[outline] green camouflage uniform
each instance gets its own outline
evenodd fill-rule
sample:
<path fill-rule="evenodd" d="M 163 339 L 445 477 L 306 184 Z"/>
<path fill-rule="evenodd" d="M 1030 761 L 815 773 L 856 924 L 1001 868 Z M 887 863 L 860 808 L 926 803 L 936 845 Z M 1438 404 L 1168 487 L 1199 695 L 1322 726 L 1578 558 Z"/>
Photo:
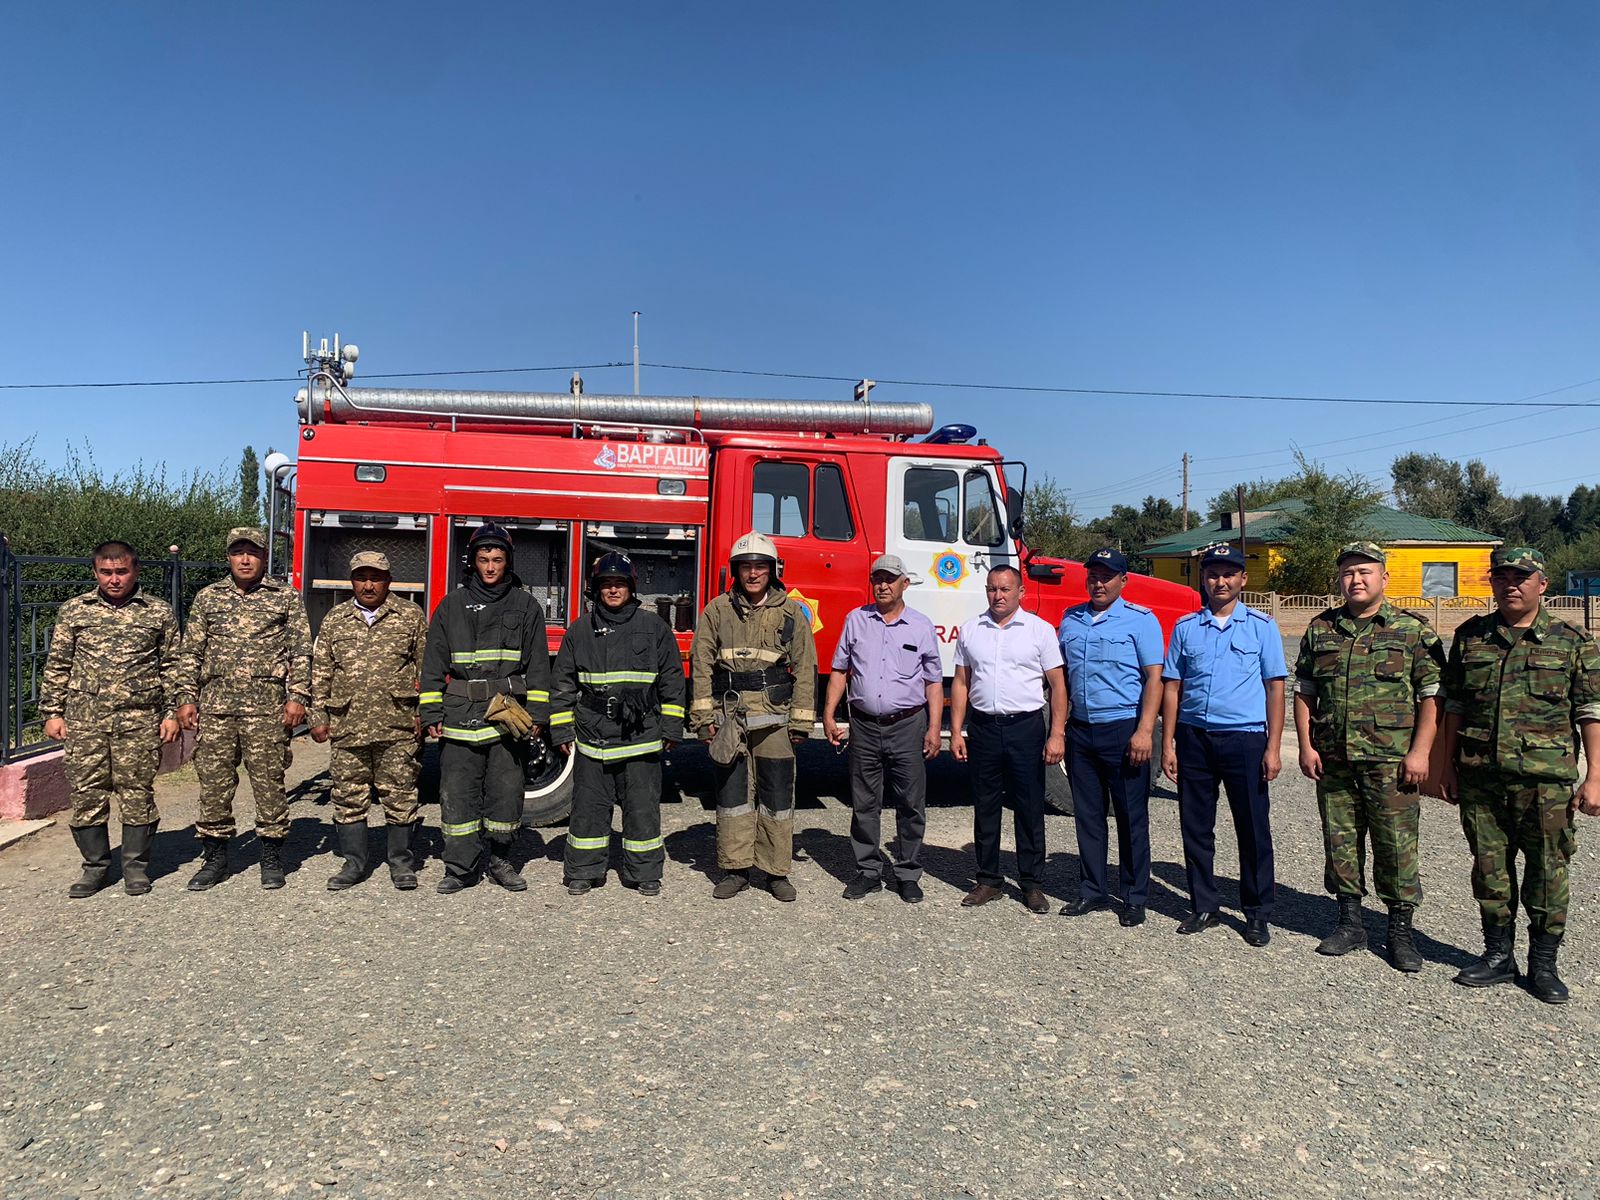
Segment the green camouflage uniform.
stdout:
<path fill-rule="evenodd" d="M 365 823 L 375 789 L 390 825 L 410 824 L 416 819 L 419 743 L 415 733 L 418 710 L 418 680 L 428 624 L 419 605 L 391 595 L 377 609 L 371 625 L 353 600 L 339 605 L 323 620 L 315 644 L 312 672 L 312 724 L 329 726 L 332 744 L 330 770 L 336 824 Z"/>
<path fill-rule="evenodd" d="M 267 839 L 284 839 L 288 833 L 288 810 L 284 787 L 290 731 L 282 725 L 282 711 L 287 701 L 309 704 L 311 641 L 306 614 L 296 589 L 266 578 L 250 591 L 241 590 L 230 577 L 202 589 L 195 597 L 185 631 L 180 672 L 179 703 L 196 703 L 200 711 L 194 762 L 201 789 L 197 834 L 205 838 L 230 839 L 236 830 L 233 807 L 241 761 L 249 776 L 255 803 L 257 835 Z"/>
<path fill-rule="evenodd" d="M 1511 631 L 1496 612 L 1469 619 L 1456 632 L 1445 676 L 1446 711 L 1459 721 L 1456 761 L 1461 821 L 1473 855 L 1472 885 L 1486 924 L 1509 926 L 1516 914 L 1516 854 L 1525 856 L 1521 896 L 1533 932 L 1559 937 L 1565 930 L 1569 894 L 1567 864 L 1577 845 L 1570 804 L 1577 775 L 1577 723 L 1600 719 L 1600 654 L 1591 638 L 1541 609 L 1528 629 Z"/>
<path fill-rule="evenodd" d="M 71 598 L 61 606 L 53 629 L 42 684 L 40 712 L 43 719 L 64 718 L 67 725 L 65 764 L 72 795 L 71 827 L 79 829 L 108 824 L 112 797 L 117 799 L 120 819 L 124 825 L 149 825 L 158 821 L 153 787 L 160 756 L 160 722 L 175 717 L 180 630 L 169 605 L 138 590 L 123 606 L 113 606 L 96 590 Z"/>
<path fill-rule="evenodd" d="M 1332 895 L 1359 896 L 1365 894 L 1365 838 L 1371 833 L 1375 891 L 1387 905 L 1419 905 L 1422 895 L 1418 863 L 1420 799 L 1416 790 L 1401 791 L 1400 762 L 1411 748 L 1417 702 L 1439 694 L 1444 656 L 1441 641 L 1424 620 L 1384 602 L 1364 629 L 1342 606 L 1325 610 L 1312 621 L 1304 635 L 1296 665 L 1296 689 L 1314 711 L 1310 741 L 1322 759 L 1323 775 L 1317 787 L 1325 847 L 1325 887 Z"/>

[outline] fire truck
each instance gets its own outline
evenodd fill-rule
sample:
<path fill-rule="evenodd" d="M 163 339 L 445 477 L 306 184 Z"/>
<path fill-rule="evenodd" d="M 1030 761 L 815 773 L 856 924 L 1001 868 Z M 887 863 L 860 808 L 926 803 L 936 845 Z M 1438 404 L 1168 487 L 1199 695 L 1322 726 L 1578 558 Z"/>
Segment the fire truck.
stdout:
<path fill-rule="evenodd" d="M 780 551 L 780 579 L 809 615 L 824 673 L 848 610 L 869 601 L 868 568 L 879 553 L 900 555 L 913 577 L 905 601 L 933 619 L 949 679 L 958 625 L 986 608 L 985 573 L 998 564 L 1016 565 L 1025 575 L 1024 606 L 1051 623 L 1086 596 L 1082 565 L 1029 552 L 1021 517 L 1027 468 L 989 445 L 971 424 L 936 425 L 928 404 L 872 402 L 867 380 L 850 402 L 586 394 L 577 375 L 566 393 L 517 393 L 350 386 L 359 350 L 335 337 L 332 343 L 306 341 L 306 384 L 295 397 L 300 421 L 291 528 L 273 532 L 288 541 L 292 581 L 304 595 L 313 631 L 333 606 L 349 597 L 347 560 L 358 549 L 382 550 L 392 563 L 393 590 L 431 610 L 462 579 L 467 538 L 490 520 L 512 531 L 515 572 L 544 607 L 553 656 L 566 627 L 585 613 L 585 566 L 607 550 L 625 551 L 637 566 L 640 599 L 675 630 L 685 662 L 700 609 L 729 583 L 728 548 L 751 528 L 769 535 Z M 570 807 L 571 760 L 537 745 L 530 759 L 525 820 L 534 825 L 564 821 Z M 1131 575 L 1123 595 L 1154 610 L 1166 632 L 1199 602 L 1191 588 Z M 1064 811 L 1070 795 L 1063 771 L 1050 771 L 1050 800 Z"/>

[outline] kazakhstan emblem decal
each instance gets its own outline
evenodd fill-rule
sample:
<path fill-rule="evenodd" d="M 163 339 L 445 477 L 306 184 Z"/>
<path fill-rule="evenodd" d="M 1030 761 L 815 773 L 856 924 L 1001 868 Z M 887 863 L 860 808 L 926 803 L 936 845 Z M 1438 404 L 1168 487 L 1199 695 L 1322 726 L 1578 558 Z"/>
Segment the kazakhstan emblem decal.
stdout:
<path fill-rule="evenodd" d="M 932 572 L 939 587 L 959 587 L 962 581 L 970 572 L 965 556 L 957 552 L 952 548 L 948 548 L 935 556 L 932 563 Z"/>
<path fill-rule="evenodd" d="M 810 620 L 812 633 L 815 634 L 824 627 L 820 617 L 820 605 L 806 596 L 796 587 L 791 587 L 787 594 L 788 598 L 796 602 Z"/>

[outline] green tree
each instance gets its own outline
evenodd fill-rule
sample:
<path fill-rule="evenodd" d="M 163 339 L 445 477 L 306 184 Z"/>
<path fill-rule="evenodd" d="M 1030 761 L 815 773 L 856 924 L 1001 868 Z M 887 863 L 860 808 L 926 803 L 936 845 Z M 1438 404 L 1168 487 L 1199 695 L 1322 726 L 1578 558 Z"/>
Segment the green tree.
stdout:
<path fill-rule="evenodd" d="M 1207 507 L 1208 519 L 1214 520 L 1238 510 L 1237 487 L 1243 487 L 1245 511 L 1258 511 L 1284 499 L 1305 498 L 1306 481 L 1300 473 L 1278 479 L 1259 478 L 1253 482 L 1243 482 L 1218 493 L 1212 497 Z"/>
<path fill-rule="evenodd" d="M 1114 545 L 1128 556 L 1130 569 L 1138 573 L 1149 574 L 1152 568 L 1151 561 L 1139 552 L 1147 545 L 1181 530 L 1181 513 L 1169 499 L 1147 495 L 1138 509 L 1128 505 L 1115 505 L 1110 514 L 1090 523 L 1087 530 L 1094 545 L 1086 546 L 1084 553 L 1091 553 L 1100 545 Z"/>
<path fill-rule="evenodd" d="M 1382 492 L 1367 478 L 1352 471 L 1336 477 L 1297 451 L 1304 507 L 1296 513 L 1284 543 L 1280 547 L 1281 558 L 1269 575 L 1268 586 L 1281 593 L 1326 594 L 1332 590 L 1335 560 L 1339 548 L 1350 541 L 1374 537 L 1369 518 L 1380 502 Z"/>
<path fill-rule="evenodd" d="M 1464 482 L 1461 465 L 1438 454 L 1424 454 L 1414 451 L 1398 457 L 1391 464 L 1392 490 L 1397 507 L 1408 513 L 1433 519 L 1457 520 Z"/>
<path fill-rule="evenodd" d="M 1077 524 L 1075 511 L 1065 488 L 1049 475 L 1041 475 L 1027 487 L 1023 506 L 1024 542 L 1034 553 L 1061 558 L 1081 557 L 1089 552 L 1082 548 L 1089 535 L 1084 527 Z"/>
<path fill-rule="evenodd" d="M 261 512 L 261 466 L 253 447 L 247 445 L 243 450 L 239 469 L 240 491 L 240 505 L 246 512 L 257 513 Z"/>
<path fill-rule="evenodd" d="M 1596 530 L 1600 530 L 1600 487 L 1579 484 L 1568 496 L 1558 523 L 1562 534 L 1569 540 L 1579 539 Z"/>

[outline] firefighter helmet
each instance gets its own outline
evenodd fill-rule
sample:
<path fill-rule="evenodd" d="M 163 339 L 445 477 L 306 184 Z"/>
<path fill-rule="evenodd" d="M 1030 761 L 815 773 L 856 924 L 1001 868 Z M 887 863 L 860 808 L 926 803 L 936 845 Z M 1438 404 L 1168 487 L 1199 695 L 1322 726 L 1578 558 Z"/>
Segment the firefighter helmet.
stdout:
<path fill-rule="evenodd" d="M 592 565 L 589 573 L 590 595 L 598 596 L 599 582 L 605 578 L 620 578 L 626 580 L 631 593 L 637 593 L 637 578 L 635 569 L 631 560 L 625 553 L 610 551 L 597 558 Z"/>
<path fill-rule="evenodd" d="M 503 526 L 490 522 L 486 522 L 473 531 L 467 543 L 467 558 L 470 566 L 478 549 L 493 547 L 503 548 L 509 560 L 513 552 L 513 545 L 510 533 Z"/>
<path fill-rule="evenodd" d="M 769 537 L 753 529 L 741 537 L 734 543 L 730 553 L 729 561 L 731 565 L 742 562 L 767 561 L 775 570 L 778 562 L 776 547 Z"/>

